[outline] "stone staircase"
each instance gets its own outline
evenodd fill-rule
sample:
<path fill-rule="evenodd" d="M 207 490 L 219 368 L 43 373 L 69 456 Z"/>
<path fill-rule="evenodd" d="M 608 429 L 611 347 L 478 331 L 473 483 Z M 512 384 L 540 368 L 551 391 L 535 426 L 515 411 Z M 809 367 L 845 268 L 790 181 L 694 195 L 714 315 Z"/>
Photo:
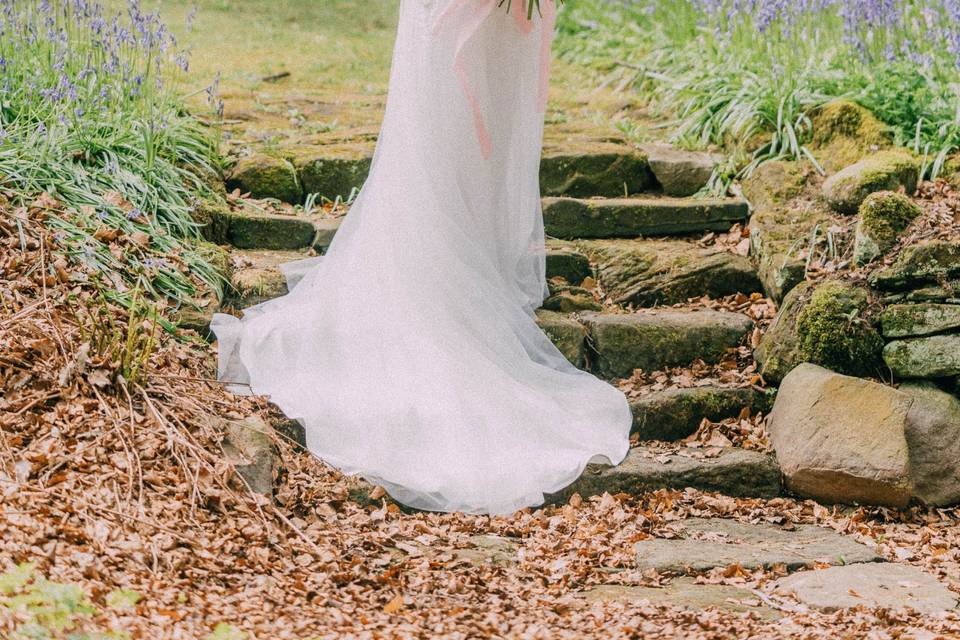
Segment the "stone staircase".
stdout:
<path fill-rule="evenodd" d="M 657 306 L 682 303 L 692 298 L 758 293 L 763 289 L 751 260 L 720 248 L 705 247 L 696 241 L 706 232 L 726 232 L 750 219 L 750 206 L 740 198 L 693 197 L 707 184 L 716 159 L 706 154 L 684 152 L 660 146 L 637 149 L 621 144 L 605 143 L 575 152 L 546 149 L 541 170 L 544 218 L 547 235 L 547 271 L 554 294 L 537 314 L 540 326 L 574 364 L 606 379 L 629 378 L 636 368 L 650 372 L 690 364 L 699 359 L 714 364 L 745 341 L 755 328 L 751 319 L 738 313 L 686 307 Z M 237 311 L 287 293 L 279 265 L 327 250 L 339 226 L 339 220 L 296 210 L 292 215 L 215 211 L 206 219 L 210 240 L 233 247 L 235 267 L 224 309 Z M 618 469 L 590 468 L 576 486 L 552 499 L 563 500 L 574 490 L 582 494 L 692 487 L 739 496 L 771 496 L 780 492 L 780 474 L 772 455 L 743 449 L 673 451 L 662 456 L 655 447 L 639 446 Z M 768 395 L 750 388 L 703 387 L 660 391 L 633 402 L 634 428 L 640 439 L 676 442 L 695 433 L 703 418 L 717 421 L 739 415 L 744 408 L 767 411 L 770 403 Z M 242 160 L 228 177 L 228 186 L 257 198 L 300 199 L 306 190 L 322 189 L 325 197 L 345 196 L 361 183 L 369 169 L 369 156 L 324 157 L 322 148 L 316 158 Z M 580 284 L 596 279 L 609 299 L 628 308 L 602 308 Z"/>

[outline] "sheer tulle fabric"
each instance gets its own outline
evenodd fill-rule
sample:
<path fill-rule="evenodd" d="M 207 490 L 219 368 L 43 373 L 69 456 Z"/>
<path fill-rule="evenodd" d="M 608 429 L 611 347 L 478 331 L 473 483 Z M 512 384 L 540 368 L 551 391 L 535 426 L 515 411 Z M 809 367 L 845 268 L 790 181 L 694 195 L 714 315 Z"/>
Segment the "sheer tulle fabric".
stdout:
<path fill-rule="evenodd" d="M 305 424 L 308 448 L 318 457 L 348 474 L 357 474 L 385 487 L 400 503 L 427 510 L 501 514 L 542 503 L 544 496 L 573 482 L 591 459 L 619 463 L 627 453 L 631 416 L 626 399 L 617 389 L 571 366 L 537 326 L 533 313 L 546 295 L 544 235 L 537 180 L 544 119 L 539 107 L 543 24 L 536 19 L 532 30 L 496 8 L 496 0 L 402 0 L 387 109 L 369 178 L 326 255 L 287 266 L 292 291 L 286 296 L 247 310 L 242 320 L 219 314 L 212 325 L 219 340 L 221 380 L 245 383 L 234 390 L 266 395 L 289 416 Z"/>

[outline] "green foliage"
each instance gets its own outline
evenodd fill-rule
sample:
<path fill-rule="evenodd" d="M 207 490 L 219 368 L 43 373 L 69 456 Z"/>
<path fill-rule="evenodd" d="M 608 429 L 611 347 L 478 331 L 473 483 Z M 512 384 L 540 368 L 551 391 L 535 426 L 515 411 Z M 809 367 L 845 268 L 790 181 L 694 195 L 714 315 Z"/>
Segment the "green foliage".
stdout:
<path fill-rule="evenodd" d="M 37 194 L 46 192 L 53 198 L 41 199 L 63 254 L 88 277 L 103 276 L 111 285 L 111 297 L 128 304 L 136 288 L 153 298 L 190 299 L 201 285 L 220 288 L 220 276 L 193 248 L 199 231 L 190 214 L 198 198 L 218 198 L 206 182 L 218 172 L 219 160 L 215 141 L 209 130 L 188 113 L 180 96 L 185 59 L 156 15 L 142 13 L 137 0 L 130 0 L 125 15 L 118 15 L 116 24 L 96 3 L 26 0 L 4 4 L 3 36 L 0 40 L 0 192 L 17 204 L 30 204 Z M 96 237 L 105 230 L 143 241 L 119 248 Z"/>
<path fill-rule="evenodd" d="M 960 67 L 944 39 L 953 37 L 945 5 L 934 0 L 884 5 L 881 18 L 863 15 L 846 0 L 827 3 L 761 3 L 762 7 L 724 0 L 714 2 L 638 0 L 631 2 L 584 0 L 564 12 L 557 49 L 563 57 L 610 71 L 618 68 L 631 75 L 635 86 L 647 88 L 662 111 L 677 118 L 675 141 L 702 146 L 714 144 L 727 148 L 738 161 L 742 175 L 751 173 L 759 163 L 774 159 L 816 161 L 809 145 L 815 136 L 811 116 L 822 106 L 839 98 L 849 99 L 869 109 L 895 132 L 896 142 L 925 155 L 924 174 L 939 175 L 949 153 L 960 146 Z M 944 29 L 930 30 L 931 16 L 943 21 Z M 875 19 L 883 20 L 883 27 L 869 23 Z"/>
<path fill-rule="evenodd" d="M 10 640 L 45 640 L 65 637 L 71 640 L 124 640 L 128 635 L 116 632 L 88 631 L 90 617 L 97 614 L 97 610 L 89 600 L 81 587 L 77 585 L 55 583 L 35 575 L 35 564 L 24 563 L 0 575 L 0 608 L 16 615 L 20 623 Z"/>

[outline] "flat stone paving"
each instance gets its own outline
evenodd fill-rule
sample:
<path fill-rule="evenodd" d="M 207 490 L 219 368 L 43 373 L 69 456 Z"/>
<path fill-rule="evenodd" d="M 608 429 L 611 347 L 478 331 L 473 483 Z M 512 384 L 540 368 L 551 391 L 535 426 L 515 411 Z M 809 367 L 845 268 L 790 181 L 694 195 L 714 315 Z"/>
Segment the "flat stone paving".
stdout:
<path fill-rule="evenodd" d="M 750 589 L 736 586 L 709 584 L 697 584 L 693 578 L 677 578 L 661 587 L 651 587 L 620 585 L 601 585 L 581 592 L 577 595 L 590 603 L 601 602 L 617 602 L 631 604 L 645 601 L 655 605 L 666 605 L 696 610 L 713 608 L 734 613 L 753 613 L 766 618 L 774 619 L 780 617 L 780 613 L 774 609 L 765 605 Z"/>
<path fill-rule="evenodd" d="M 769 524 L 744 524 L 730 519 L 688 519 L 679 523 L 678 532 L 685 537 L 671 540 L 655 538 L 639 542 L 635 546 L 637 568 L 641 570 L 654 569 L 662 573 L 687 574 L 703 573 L 715 568 L 739 565 L 747 571 L 784 564 L 790 571 L 810 567 L 817 563 L 836 565 L 879 562 L 883 559 L 868 547 L 848 537 L 815 525 L 798 525 L 793 531 Z"/>
<path fill-rule="evenodd" d="M 891 563 L 839 566 L 821 570 L 805 571 L 782 578 L 773 584 L 774 593 L 792 596 L 807 606 L 827 612 L 860 606 L 897 609 L 910 608 L 926 614 L 935 615 L 957 608 L 958 594 L 951 591 L 935 577 L 914 566 Z"/>

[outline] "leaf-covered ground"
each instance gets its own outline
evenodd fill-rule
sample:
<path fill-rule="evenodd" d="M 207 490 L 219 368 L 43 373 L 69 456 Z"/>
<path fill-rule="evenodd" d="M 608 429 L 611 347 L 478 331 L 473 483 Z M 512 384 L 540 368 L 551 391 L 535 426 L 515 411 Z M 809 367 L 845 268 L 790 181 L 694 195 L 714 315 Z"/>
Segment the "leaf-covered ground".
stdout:
<path fill-rule="evenodd" d="M 700 577 L 701 582 L 738 584 L 756 589 L 756 599 L 778 611 L 774 617 L 709 610 L 691 611 L 643 603 L 588 602 L 579 594 L 597 584 L 660 585 L 670 577 L 634 571 L 632 544 L 649 537 L 674 537 L 671 524 L 688 516 L 718 516 L 784 526 L 810 522 L 839 531 L 872 546 L 888 560 L 921 566 L 960 592 L 960 511 L 833 510 L 797 500 L 742 500 L 694 492 L 662 491 L 638 497 L 608 495 L 500 518 L 404 512 L 375 490 L 370 501 L 357 502 L 357 485 L 285 442 L 279 442 L 284 464 L 274 501 L 252 496 L 238 483 L 220 448 L 225 422 L 271 411 L 262 400 L 232 397 L 213 382 L 212 349 L 199 341 L 177 341 L 152 327 L 152 320 L 100 302 L 90 286 L 49 267 L 55 240 L 43 225 L 43 211 L 31 208 L 16 218 L 4 211 L 0 228 L 0 574 L 23 562 L 36 562 L 36 573 L 55 582 L 80 584 L 97 612 L 76 618 L 88 631 L 125 631 L 131 638 L 206 638 L 221 623 L 218 637 L 291 638 L 335 637 L 706 638 L 754 637 L 935 638 L 960 633 L 958 615 L 936 617 L 869 609 L 820 614 L 767 594 L 763 588 L 780 570 L 749 573 L 734 565 Z M 0 637 L 12 637 L 24 614 L 8 609 L 9 595 L 0 587 Z M 134 355 L 121 367 L 102 336 L 112 332 L 125 346 L 117 353 Z M 130 363 L 140 358 L 148 365 L 142 375 Z M 117 593 L 140 595 L 117 606 Z"/>

